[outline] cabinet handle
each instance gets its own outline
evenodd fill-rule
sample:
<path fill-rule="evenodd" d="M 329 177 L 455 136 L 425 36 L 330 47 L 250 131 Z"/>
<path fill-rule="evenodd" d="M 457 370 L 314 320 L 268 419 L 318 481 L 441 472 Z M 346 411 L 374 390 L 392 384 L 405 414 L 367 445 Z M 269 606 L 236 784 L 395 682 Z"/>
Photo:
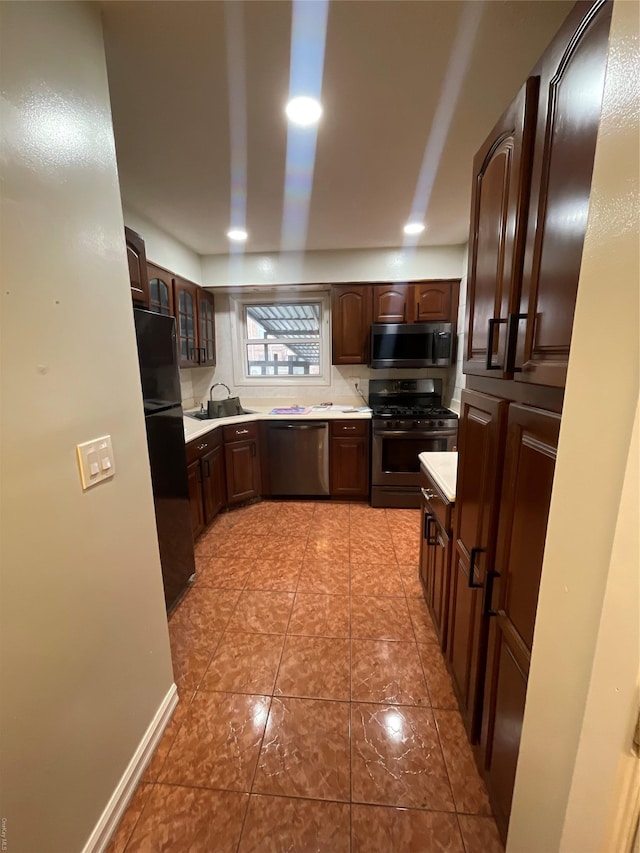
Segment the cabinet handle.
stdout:
<path fill-rule="evenodd" d="M 255 443 L 252 443 L 251 446 L 251 456 L 254 457 L 255 457 L 257 452 Z"/>
<path fill-rule="evenodd" d="M 429 515 L 427 517 L 428 519 L 426 527 L 426 540 L 428 545 L 437 545 L 437 536 L 435 535 L 431 536 L 431 523 L 434 521 L 433 516 Z"/>
<path fill-rule="evenodd" d="M 431 500 L 436 497 L 435 493 L 434 493 L 429 490 L 422 487 L 421 488 L 421 492 L 425 500 Z"/>
<path fill-rule="evenodd" d="M 356 430 L 356 427 L 354 426 L 343 426 L 342 429 L 344 431 L 351 431 Z"/>
<path fill-rule="evenodd" d="M 424 513 L 423 530 L 423 539 L 428 542 L 429 532 L 429 522 L 432 516 L 428 513 Z"/>
<path fill-rule="evenodd" d="M 210 477 L 210 468 L 209 461 L 205 459 L 204 463 L 205 467 L 205 477 L 208 478 Z"/>
<path fill-rule="evenodd" d="M 507 347 L 505 363 L 506 371 L 515 373 L 522 372 L 522 368 L 515 366 L 517 342 L 519 329 L 519 321 L 527 319 L 528 314 L 518 313 L 511 313 L 508 318 L 507 329 Z"/>
<path fill-rule="evenodd" d="M 497 615 L 497 611 L 493 610 L 492 607 L 493 587 L 495 579 L 501 576 L 499 572 L 493 571 L 488 571 L 487 576 L 485 594 L 485 601 L 484 614 L 488 617 Z"/>
<path fill-rule="evenodd" d="M 468 582 L 468 587 L 471 589 L 475 589 L 482 588 L 483 584 L 479 584 L 474 582 L 474 577 L 475 565 L 476 557 L 478 553 L 482 553 L 486 550 L 482 548 L 475 547 L 471 549 L 470 556 L 470 560 Z"/>
<path fill-rule="evenodd" d="M 243 434 L 248 434 L 249 430 L 245 429 L 241 430 L 235 430 L 235 431 L 236 436 L 245 435 Z"/>
<path fill-rule="evenodd" d="M 207 443 L 203 443 L 203 444 L 197 446 L 197 450 L 203 450 L 207 448 Z"/>
<path fill-rule="evenodd" d="M 495 365 L 492 363 L 493 353 L 493 345 L 495 328 L 497 325 L 507 323 L 507 319 L 499 318 L 491 318 L 488 322 L 488 338 L 487 345 L 486 368 L 488 370 L 501 370 L 504 368 L 500 365 Z"/>

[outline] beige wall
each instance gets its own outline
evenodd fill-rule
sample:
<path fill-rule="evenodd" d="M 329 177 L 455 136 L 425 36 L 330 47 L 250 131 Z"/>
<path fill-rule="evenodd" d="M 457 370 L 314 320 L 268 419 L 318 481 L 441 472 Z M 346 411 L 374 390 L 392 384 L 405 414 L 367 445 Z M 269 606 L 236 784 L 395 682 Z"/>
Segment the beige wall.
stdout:
<path fill-rule="evenodd" d="M 15 853 L 68 853 L 82 849 L 173 681 L 163 598 L 123 236 L 123 229 L 99 10 L 85 3 L 1 3 L 3 177 L 2 190 L 2 347 L 1 712 L 1 809 L 9 850 Z M 112 434 L 117 470 L 114 479 L 82 493 L 74 445 L 106 433 Z"/>
<path fill-rule="evenodd" d="M 541 585 L 528 692 L 508 842 L 508 851 L 587 853 L 601 849 L 606 811 L 598 805 L 611 802 L 611 774 L 578 761 L 581 735 L 604 739 L 610 759 L 618 756 L 629 722 L 636 685 L 625 680 L 601 703 L 599 725 L 589 730 L 585 713 L 611 561 L 613 543 L 638 396 L 639 339 L 638 265 L 639 223 L 638 93 L 637 86 L 638 3 L 617 1 L 614 6 L 602 118 L 597 145 L 589 217 L 576 310 L 573 338 Z M 586 774 L 592 774 L 588 802 L 596 807 L 567 811 L 569 803 L 577 803 Z M 617 641 L 620 648 L 637 642 L 621 616 Z M 617 666 L 619 653 L 611 639 L 607 650 L 610 668 Z M 620 727 L 620 701 L 628 702 L 625 723 Z M 637 553 L 623 556 L 637 574 Z M 588 846 L 575 845 L 577 837 Z M 628 672 L 627 658 L 621 672 Z"/>
<path fill-rule="evenodd" d="M 143 236 L 148 260 L 152 261 L 169 270 L 198 284 L 202 284 L 202 269 L 200 256 L 171 235 L 156 226 L 146 218 L 141 216 L 124 206 L 123 215 L 125 224 Z"/>

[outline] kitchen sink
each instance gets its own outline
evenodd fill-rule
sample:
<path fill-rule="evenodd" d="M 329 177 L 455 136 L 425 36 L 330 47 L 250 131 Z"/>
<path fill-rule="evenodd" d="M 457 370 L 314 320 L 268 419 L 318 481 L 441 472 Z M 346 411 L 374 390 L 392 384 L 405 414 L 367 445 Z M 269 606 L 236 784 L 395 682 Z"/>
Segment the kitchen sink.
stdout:
<path fill-rule="evenodd" d="M 206 411 L 202 412 L 198 411 L 199 412 L 184 412 L 184 415 L 191 418 L 199 420 L 212 420 L 225 419 L 226 416 L 210 417 Z M 257 413 L 255 410 L 243 409 L 242 414 L 253 414 Z M 231 415 L 226 417 L 237 417 L 242 415 Z"/>

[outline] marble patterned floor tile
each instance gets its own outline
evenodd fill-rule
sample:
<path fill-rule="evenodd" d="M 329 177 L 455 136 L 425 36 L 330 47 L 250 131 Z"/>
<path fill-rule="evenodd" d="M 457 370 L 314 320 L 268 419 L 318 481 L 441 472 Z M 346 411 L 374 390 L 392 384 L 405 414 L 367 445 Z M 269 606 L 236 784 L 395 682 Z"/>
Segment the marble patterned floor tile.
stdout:
<path fill-rule="evenodd" d="M 178 625 L 172 621 L 169 625 L 169 634 L 174 680 L 180 691 L 194 690 L 201 680 L 220 639 L 222 632 L 210 633 L 205 633 L 195 628 L 185 627 Z"/>
<path fill-rule="evenodd" d="M 288 629 L 289 634 L 343 638 L 349 637 L 350 622 L 349 615 L 349 596 L 313 594 L 297 592 Z"/>
<path fill-rule="evenodd" d="M 200 690 L 270 695 L 272 694 L 284 643 L 284 635 L 278 634 L 238 633 L 226 631 L 222 638 L 204 676 L 200 686 Z"/>
<path fill-rule="evenodd" d="M 366 639 L 414 641 L 414 634 L 405 598 L 392 598 L 351 596 L 351 634 L 353 638 Z"/>
<path fill-rule="evenodd" d="M 249 798 L 247 794 L 163 785 L 155 785 L 127 847 L 127 853 L 175 853 L 180 850 L 192 853 L 235 853 L 239 839 Z"/>
<path fill-rule="evenodd" d="M 171 748 L 159 777 L 159 782 L 177 785 L 195 786 L 249 792 L 259 753 L 270 704 L 270 698 L 263 696 L 239 694 L 199 692 L 194 698 L 186 718 Z"/>
<path fill-rule="evenodd" d="M 465 853 L 462 841 L 456 815 L 442 812 L 363 805 L 353 805 L 351 813 L 352 829 L 352 853 Z"/>
<path fill-rule="evenodd" d="M 283 591 L 295 592 L 297 587 L 302 564 L 301 559 L 291 559 L 286 557 L 266 559 L 260 556 L 252 569 L 246 585 L 246 590 Z"/>
<path fill-rule="evenodd" d="M 302 569 L 299 579 L 297 591 L 311 593 L 348 595 L 350 588 L 350 568 L 348 562 L 325 562 L 309 560 L 303 560 Z"/>
<path fill-rule="evenodd" d="M 305 853 L 310 850 L 316 853 L 349 853 L 350 810 L 348 805 L 343 803 L 269 796 L 252 794 L 239 847 L 238 853 L 282 853 L 287 850 L 293 853 Z"/>
<path fill-rule="evenodd" d="M 420 545 L 419 541 L 413 541 L 412 539 L 392 537 L 392 543 L 398 563 L 418 563 L 420 558 Z"/>
<path fill-rule="evenodd" d="M 273 532 L 274 519 L 271 517 L 245 517 L 235 521 L 231 521 L 228 528 L 228 538 L 234 538 L 236 542 L 239 537 L 265 537 L 269 535 Z"/>
<path fill-rule="evenodd" d="M 494 818 L 465 815 L 459 814 L 458 818 L 465 847 L 467 853 L 503 853 L 504 849 L 495 823 Z"/>
<path fill-rule="evenodd" d="M 217 556 L 223 557 L 225 556 L 237 559 L 250 560 L 255 560 L 259 555 L 264 545 L 265 540 L 269 537 L 263 536 L 252 536 L 248 535 L 244 532 L 239 532 L 232 536 L 230 535 L 227 539 L 218 545 L 214 553 Z"/>
<path fill-rule="evenodd" d="M 351 697 L 353 701 L 392 704 L 403 704 L 421 706 L 429 706 L 428 693 L 416 643 L 363 640 L 353 639 L 351 661 Z"/>
<path fill-rule="evenodd" d="M 126 847 L 149 797 L 154 785 L 144 782 L 139 783 L 104 853 L 124 853 Z"/>
<path fill-rule="evenodd" d="M 228 624 L 228 629 L 232 631 L 262 633 L 285 633 L 294 599 L 294 594 L 286 592 L 245 591 L 241 595 L 235 610 Z"/>
<path fill-rule="evenodd" d="M 324 519 L 312 521 L 309 528 L 309 535 L 314 538 L 325 536 L 331 538 L 349 538 L 350 527 L 348 517 L 344 518 Z"/>
<path fill-rule="evenodd" d="M 331 701 L 273 697 L 253 786 L 253 792 L 339 801 L 349 801 L 349 704 Z"/>
<path fill-rule="evenodd" d="M 193 689 L 179 689 L 179 701 L 169 722 L 165 728 L 161 739 L 150 761 L 142 775 L 142 780 L 148 782 L 156 782 L 171 747 L 186 717 L 195 693 Z"/>
<path fill-rule="evenodd" d="M 346 536 L 331 537 L 320 534 L 312 536 L 311 533 L 308 538 L 303 558 L 303 561 L 322 560 L 326 561 L 345 562 L 349 562 L 349 538 Z"/>
<path fill-rule="evenodd" d="M 431 643 L 438 644 L 439 642 L 426 602 L 422 599 L 410 597 L 407 601 L 417 643 Z"/>
<path fill-rule="evenodd" d="M 301 562 L 303 558 L 306 545 L 306 538 L 301 539 L 289 536 L 285 537 L 268 536 L 264 538 L 264 542 L 261 550 L 258 556 L 258 560 L 277 560 L 289 562 Z"/>
<path fill-rule="evenodd" d="M 270 530 L 270 535 L 278 537 L 293 538 L 305 543 L 311 529 L 311 521 L 303 517 L 295 517 L 282 519 L 277 518 Z"/>
<path fill-rule="evenodd" d="M 203 636 L 207 636 L 224 630 L 240 596 L 240 590 L 224 590 L 205 587 L 192 587 L 173 613 L 169 625 L 177 629 L 181 627 L 187 629 L 192 633 Z"/>
<path fill-rule="evenodd" d="M 207 561 L 200 572 L 196 571 L 196 581 L 199 586 L 205 586 L 221 589 L 243 590 L 254 563 L 254 560 L 241 560 L 230 557 L 211 556 Z"/>
<path fill-rule="evenodd" d="M 352 801 L 356 802 L 444 811 L 454 811 L 454 804 L 432 712 L 426 708 L 351 703 L 352 757 Z"/>
<path fill-rule="evenodd" d="M 376 562 L 391 565 L 397 564 L 396 554 L 391 541 L 382 536 L 378 542 L 373 539 L 369 541 L 364 541 L 358 537 L 354 537 L 352 533 L 350 540 L 349 551 L 349 560 L 352 565 L 358 563 L 364 563 L 371 564 Z"/>
<path fill-rule="evenodd" d="M 406 597 L 424 599 L 424 591 L 419 576 L 419 569 L 417 564 L 415 565 L 399 565 L 399 569 Z"/>
<path fill-rule="evenodd" d="M 368 546 L 375 546 L 391 544 L 391 539 L 389 531 L 386 527 L 377 525 L 376 523 L 359 524 L 355 529 L 351 528 L 350 539 L 352 543 L 361 543 Z"/>
<path fill-rule="evenodd" d="M 332 639 L 321 637 L 295 636 L 288 634 L 278 674 L 274 695 L 281 695 L 295 697 L 331 699 L 350 701 L 350 645 L 348 639 Z"/>
<path fill-rule="evenodd" d="M 401 597 L 405 595 L 400 574 L 398 568 L 395 564 L 371 564 L 364 563 L 353 565 L 351 569 L 351 595 Z"/>
<path fill-rule="evenodd" d="M 424 671 L 431 704 L 432 708 L 458 710 L 458 704 L 453 689 L 451 681 L 442 653 L 436 644 L 417 644 Z"/>
<path fill-rule="evenodd" d="M 435 710 L 434 715 L 449 778 L 457 811 L 469 814 L 491 816 L 492 812 L 486 787 L 478 772 L 460 713 L 452 710 Z"/>

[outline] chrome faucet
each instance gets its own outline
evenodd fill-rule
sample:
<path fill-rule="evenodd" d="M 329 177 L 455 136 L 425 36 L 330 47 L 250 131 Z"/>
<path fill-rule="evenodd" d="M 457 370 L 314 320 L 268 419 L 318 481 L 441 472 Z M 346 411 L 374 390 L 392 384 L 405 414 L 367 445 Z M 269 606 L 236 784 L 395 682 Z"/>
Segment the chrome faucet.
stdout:
<path fill-rule="evenodd" d="M 231 396 L 230 388 L 224 383 L 220 382 L 216 382 L 211 386 L 209 394 L 210 394 L 210 400 L 213 400 L 213 395 L 212 397 L 213 389 L 216 387 L 220 386 L 224 387 L 227 391 L 228 393 L 228 397 L 232 397 Z"/>

